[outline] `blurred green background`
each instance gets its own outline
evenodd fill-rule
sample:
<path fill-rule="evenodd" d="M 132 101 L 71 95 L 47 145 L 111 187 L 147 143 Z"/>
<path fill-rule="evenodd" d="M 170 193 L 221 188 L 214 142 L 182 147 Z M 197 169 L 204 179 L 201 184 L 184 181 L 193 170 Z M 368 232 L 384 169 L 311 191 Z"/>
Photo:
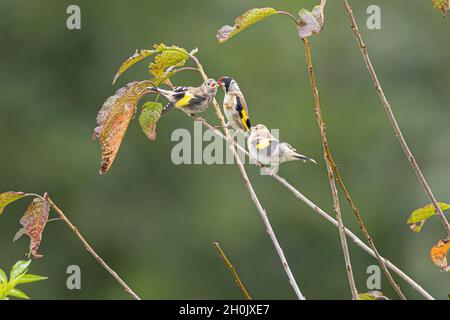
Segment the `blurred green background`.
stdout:
<path fill-rule="evenodd" d="M 182 126 L 192 131 L 192 121 L 178 112 L 169 113 L 159 124 L 157 142 L 151 142 L 142 133 L 136 120 L 131 123 L 111 172 L 99 176 L 100 146 L 90 138 L 97 112 L 105 99 L 127 82 L 147 78 L 147 62 L 140 63 L 131 69 L 112 87 L 111 81 L 120 63 L 138 48 L 149 48 L 155 43 L 175 44 L 190 49 L 199 47 L 198 55 L 210 77 L 230 75 L 237 79 L 249 105 L 253 122 L 281 129 L 280 136 L 303 153 L 321 161 L 315 166 L 298 163 L 285 164 L 279 172 L 327 212 L 331 212 L 332 204 L 302 45 L 291 22 L 286 17 L 274 16 L 244 32 L 225 44 L 217 45 L 215 38 L 216 30 L 250 8 L 270 6 L 296 14 L 301 7 L 311 8 L 320 1 L 225 1 L 219 0 L 177 1 L 48 1 L 2 0 L 0 4 L 0 74 L 0 173 L 1 189 L 43 193 L 47 191 L 98 252 L 138 294 L 147 299 L 242 299 L 241 294 L 212 245 L 217 240 L 234 264 L 252 296 L 258 299 L 295 299 L 293 292 L 262 222 L 244 186 L 238 168 L 232 165 L 174 165 L 171 161 L 171 131 Z M 438 218 L 431 219 L 419 234 L 412 234 L 405 222 L 411 210 L 426 204 L 427 200 L 394 135 L 367 73 L 341 1 L 328 1 L 324 31 L 310 40 L 330 145 L 355 200 L 380 251 L 437 298 L 446 299 L 450 288 L 450 275 L 438 271 L 428 257 L 429 248 L 445 235 Z M 358 1 L 351 2 L 375 67 L 406 137 L 437 197 L 442 201 L 450 201 L 450 116 L 449 21 L 431 8 L 431 1 Z M 303 293 L 310 299 L 346 299 L 351 298 L 337 230 L 296 199 L 273 179 L 260 175 L 256 168 L 248 165 L 248 171 Z M 31 273 L 49 276 L 50 280 L 22 287 L 34 299 L 129 299 L 120 286 L 85 250 L 66 225 L 57 221 L 47 225 L 40 250 L 45 257 L 32 263 Z M 0 218 L 0 267 L 7 270 L 29 250 L 26 238 L 12 242 L 27 200 L 10 206 Z M 377 261 L 348 241 L 358 290 L 366 292 L 366 268 Z M 66 287 L 66 268 L 74 263 L 82 268 L 82 290 L 69 291 Z M 368 30 L 365 25 L 367 6 L 377 4 L 381 7 L 382 30 Z M 71 3 L 81 6 L 81 30 L 68 30 L 66 9 Z M 344 223 L 362 237 L 352 213 L 342 197 Z M 174 77 L 175 84 L 200 84 L 200 78 L 192 72 Z M 408 298 L 422 298 L 403 281 L 398 280 Z M 382 291 L 393 299 L 396 295 L 382 275 Z M 214 115 L 211 107 L 204 116 L 213 123 Z"/>

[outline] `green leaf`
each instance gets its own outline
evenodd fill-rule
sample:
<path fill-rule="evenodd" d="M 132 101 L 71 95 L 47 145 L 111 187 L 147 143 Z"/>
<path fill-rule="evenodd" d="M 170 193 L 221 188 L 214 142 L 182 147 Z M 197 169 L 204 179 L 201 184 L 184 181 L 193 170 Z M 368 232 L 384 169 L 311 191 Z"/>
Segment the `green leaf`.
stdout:
<path fill-rule="evenodd" d="M 16 278 L 15 285 L 29 283 L 45 280 L 49 278 L 48 277 L 38 276 L 40 275 L 27 274 L 23 274 Z"/>
<path fill-rule="evenodd" d="M 156 140 L 156 124 L 160 117 L 163 106 L 161 103 L 155 102 L 146 102 L 143 106 L 142 112 L 139 117 L 139 122 L 141 127 L 143 131 L 149 139 L 153 141 Z"/>
<path fill-rule="evenodd" d="M 186 62 L 189 57 L 189 53 L 183 48 L 175 46 L 167 46 L 164 44 L 154 45 L 155 51 L 160 52 L 157 56 L 155 56 L 154 62 L 150 63 L 149 68 L 150 73 L 156 78 L 153 80 L 157 80 L 166 76 L 166 69 L 171 68 L 183 66 Z"/>
<path fill-rule="evenodd" d="M 0 286 L 1 284 L 5 284 L 9 281 L 8 280 L 6 273 L 1 269 L 0 270 Z"/>
<path fill-rule="evenodd" d="M 50 205 L 48 201 L 48 196 L 46 193 L 43 198 L 34 198 L 31 204 L 27 208 L 25 213 L 20 220 L 22 227 L 16 234 L 13 240 L 14 241 L 18 240 L 22 235 L 26 234 L 30 238 L 29 253 L 35 258 L 39 258 L 43 256 L 37 252 L 42 239 L 42 234 L 44 230 L 47 223 L 50 209 Z"/>
<path fill-rule="evenodd" d="M 425 206 L 415 210 L 411 213 L 407 221 L 408 224 L 420 222 L 420 221 L 425 220 L 431 217 L 436 214 L 435 207 L 431 204 Z M 444 211 L 450 209 L 450 205 L 446 203 L 442 202 L 437 203 L 443 212 Z"/>
<path fill-rule="evenodd" d="M 18 289 L 14 289 L 16 288 L 9 290 L 7 293 L 8 296 L 10 296 L 23 299 L 30 299 L 25 293 Z"/>
<path fill-rule="evenodd" d="M 267 7 L 268 8 L 257 8 L 251 9 L 246 12 L 240 16 L 236 19 L 233 26 L 226 25 L 219 29 L 216 35 L 216 37 L 219 43 L 223 43 L 234 36 L 241 31 L 256 23 L 261 21 L 270 16 L 277 13 L 275 9 Z"/>
<path fill-rule="evenodd" d="M 450 10 L 450 1 L 448 0 L 432 0 L 432 6 L 439 11 L 445 16 L 446 12 Z"/>
<path fill-rule="evenodd" d="M 10 282 L 14 281 L 17 277 L 25 272 L 31 263 L 31 260 L 25 260 L 27 261 L 21 260 L 20 260 L 15 263 L 10 272 Z"/>
<path fill-rule="evenodd" d="M 147 88 L 153 87 L 152 82 L 148 81 L 136 82 L 130 83 L 116 91 L 115 95 L 108 98 L 104 103 L 97 116 L 97 120 L 98 126 L 94 129 L 93 138 L 99 139 L 102 149 L 102 159 L 100 173 L 105 173 L 110 169 L 117 154 L 129 124 L 135 113 L 138 101 L 144 95 L 152 91 Z"/>
<path fill-rule="evenodd" d="M 141 49 L 140 51 L 136 50 L 136 52 L 125 61 L 122 63 L 119 69 L 114 78 L 113 83 L 114 84 L 121 75 L 129 68 L 136 63 L 144 59 L 149 56 L 159 52 L 158 50 L 153 50 Z"/>
<path fill-rule="evenodd" d="M 12 191 L 8 192 L 0 193 L 0 214 L 2 214 L 6 206 L 15 201 L 24 197 L 25 195 L 25 193 L 21 192 L 15 192 Z"/>
<path fill-rule="evenodd" d="M 378 291 L 370 291 L 366 293 L 359 293 L 358 296 L 358 300 L 388 300 L 390 299 L 385 296 L 384 296 L 382 292 Z"/>

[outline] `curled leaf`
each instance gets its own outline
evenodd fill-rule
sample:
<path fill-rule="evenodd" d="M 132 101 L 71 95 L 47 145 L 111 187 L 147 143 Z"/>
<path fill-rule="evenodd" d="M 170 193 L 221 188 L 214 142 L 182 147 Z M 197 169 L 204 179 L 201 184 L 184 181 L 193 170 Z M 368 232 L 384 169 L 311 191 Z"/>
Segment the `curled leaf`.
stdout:
<path fill-rule="evenodd" d="M 385 296 L 384 296 L 382 292 L 374 290 L 375 291 L 370 291 L 366 293 L 359 293 L 358 296 L 358 300 L 388 300 L 390 299 Z"/>
<path fill-rule="evenodd" d="M 154 46 L 155 50 L 160 53 L 155 57 L 154 62 L 150 63 L 149 68 L 150 73 L 155 77 L 155 82 L 161 82 L 156 80 L 166 76 L 166 69 L 171 68 L 183 66 L 186 62 L 189 57 L 189 53 L 183 48 L 175 46 L 167 46 L 163 44 L 159 44 Z"/>
<path fill-rule="evenodd" d="M 43 199 L 41 198 L 34 198 L 31 204 L 27 208 L 25 213 L 21 219 L 20 218 L 20 223 L 23 227 L 17 232 L 14 238 L 14 241 L 18 240 L 21 236 L 25 234 L 29 236 L 30 240 L 29 253 L 35 258 L 39 258 L 43 256 L 37 252 L 42 239 L 42 234 L 47 223 L 50 209 L 50 205 L 47 200 L 49 195 L 45 194 Z"/>
<path fill-rule="evenodd" d="M 432 0 L 432 6 L 439 11 L 445 16 L 446 12 L 450 10 L 450 1 L 448 0 Z"/>
<path fill-rule="evenodd" d="M 5 207 L 9 204 L 19 199 L 24 197 L 26 195 L 22 192 L 15 192 L 12 191 L 8 192 L 0 193 L 0 214 L 4 213 L 3 212 Z"/>
<path fill-rule="evenodd" d="M 448 266 L 447 260 L 447 256 L 448 252 L 450 249 L 450 235 L 447 239 L 439 240 L 437 244 L 431 248 L 430 252 L 430 256 L 433 263 L 440 268 L 441 271 L 446 272 L 450 271 L 450 266 Z"/>
<path fill-rule="evenodd" d="M 298 33 L 300 38 L 305 38 L 318 33 L 323 29 L 324 19 L 324 15 L 323 11 L 326 4 L 326 0 L 321 0 L 320 5 L 316 5 L 311 12 L 306 9 L 301 9 L 299 13 L 300 21 L 298 28 Z"/>
<path fill-rule="evenodd" d="M 100 174 L 106 173 L 110 168 L 117 154 L 126 131 L 131 120 L 135 113 L 137 104 L 141 97 L 151 91 L 147 88 L 153 85 L 150 81 L 143 81 L 139 82 L 132 82 L 116 91 L 115 95 L 108 98 L 104 103 L 97 116 L 98 127 L 94 128 L 93 139 L 99 139 L 102 149 L 102 158 Z"/>
<path fill-rule="evenodd" d="M 226 25 L 219 29 L 216 35 L 216 37 L 219 43 L 223 43 L 241 31 L 258 22 L 278 12 L 275 9 L 267 7 L 268 8 L 257 8 L 251 9 L 246 12 L 237 18 L 236 18 L 233 26 Z"/>
<path fill-rule="evenodd" d="M 146 102 L 143 106 L 143 108 L 139 117 L 139 122 L 141 127 L 143 131 L 149 139 L 153 141 L 156 140 L 156 124 L 160 117 L 162 108 L 163 108 L 162 104 L 157 102 Z"/>
<path fill-rule="evenodd" d="M 141 49 L 140 51 L 136 50 L 136 52 L 125 61 L 122 63 L 119 69 L 114 78 L 113 83 L 114 84 L 119 77 L 129 68 L 136 63 L 155 53 L 160 52 L 157 50 L 153 50 Z"/>
<path fill-rule="evenodd" d="M 415 210 L 411 213 L 407 221 L 408 224 L 411 224 L 410 227 L 411 230 L 416 233 L 420 232 L 426 220 L 436 214 L 435 207 L 431 204 L 425 206 Z M 446 203 L 442 202 L 437 203 L 443 212 L 444 211 L 450 209 L 450 205 Z"/>

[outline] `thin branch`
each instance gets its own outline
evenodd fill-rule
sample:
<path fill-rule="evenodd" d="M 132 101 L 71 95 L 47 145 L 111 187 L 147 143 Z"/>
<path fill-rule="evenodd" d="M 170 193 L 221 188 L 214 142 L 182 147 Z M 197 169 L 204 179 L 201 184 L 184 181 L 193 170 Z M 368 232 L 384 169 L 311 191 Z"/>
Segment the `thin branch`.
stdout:
<path fill-rule="evenodd" d="M 320 130 L 320 134 L 322 142 L 325 162 L 326 162 L 329 181 L 330 186 L 333 199 L 333 207 L 336 215 L 341 243 L 346 266 L 346 270 L 351 290 L 353 300 L 358 300 L 358 294 L 352 270 L 351 262 L 345 232 L 345 228 L 341 213 L 338 192 L 336 187 L 334 174 L 331 163 L 330 156 L 330 152 L 327 139 L 325 125 L 322 115 L 320 106 L 318 89 L 316 83 L 309 45 L 307 38 L 302 38 L 305 49 L 305 54 L 308 67 L 311 86 L 314 98 L 315 110 L 316 115 Z"/>
<path fill-rule="evenodd" d="M 344 0 L 344 5 L 348 13 L 351 23 L 351 27 L 359 44 L 360 50 L 380 100 L 385 110 L 398 140 L 406 156 L 422 187 L 435 209 L 437 214 L 441 221 L 448 235 L 450 235 L 450 225 L 440 207 L 439 206 L 437 201 L 422 172 L 405 139 L 394 115 L 391 107 L 384 93 L 379 80 L 371 62 L 366 45 L 365 44 L 359 31 L 352 9 L 347 0 Z"/>
<path fill-rule="evenodd" d="M 83 244 L 86 250 L 109 272 L 124 289 L 126 293 L 130 294 L 133 298 L 137 300 L 141 300 L 139 296 L 122 280 L 116 272 L 107 265 L 104 261 L 94 250 L 84 238 L 80 233 L 77 228 L 73 225 L 60 208 L 56 206 L 52 200 L 48 197 L 48 202 L 54 209 L 58 214 L 63 221 L 64 221 L 80 240 Z"/>
<path fill-rule="evenodd" d="M 255 205 L 265 225 L 268 234 L 278 254 L 289 280 L 289 282 L 299 300 L 305 300 L 305 298 L 301 292 L 297 283 L 292 273 L 286 258 L 274 232 L 269 219 L 265 210 L 262 206 L 247 175 L 245 168 L 234 146 L 231 142 L 231 139 L 218 103 L 217 103 L 216 99 L 213 99 L 213 105 L 215 109 L 215 112 L 225 133 L 226 140 L 231 151 L 242 176 L 244 183 L 250 194 L 251 198 Z M 200 62 L 194 55 L 190 55 L 191 59 L 195 62 L 202 77 L 206 81 L 208 78 Z"/>
<path fill-rule="evenodd" d="M 354 213 L 359 225 L 360 229 L 362 232 L 369 245 L 375 254 L 377 260 L 382 269 L 391 285 L 402 300 L 406 300 L 405 296 L 401 290 L 399 285 L 395 281 L 392 276 L 383 260 L 378 251 L 372 238 L 369 233 L 359 212 L 359 209 L 356 205 L 351 197 L 345 184 L 341 176 L 339 168 L 330 155 L 331 164 L 336 176 L 337 181 L 344 193 L 346 198 Z"/>
<path fill-rule="evenodd" d="M 216 249 L 230 271 L 238 287 L 242 292 L 246 299 L 251 300 L 253 300 L 252 299 L 250 295 L 242 282 L 239 277 L 234 266 L 227 257 L 220 246 L 218 242 L 213 242 L 213 244 Z"/>
<path fill-rule="evenodd" d="M 296 25 L 298 25 L 300 23 L 298 19 L 297 21 L 297 18 L 290 13 L 285 11 L 280 11 L 282 10 L 275 12 L 278 14 L 283 14 L 289 17 L 293 20 Z"/>
<path fill-rule="evenodd" d="M 327 213 L 315 204 L 282 177 L 269 171 L 266 168 L 262 167 L 262 169 L 290 191 L 293 195 L 325 219 L 336 227 L 338 227 L 338 222 Z M 428 300 L 435 300 L 432 296 L 418 284 L 401 270 L 384 257 L 380 256 L 386 266 L 398 275 L 415 290 Z M 377 256 L 373 249 L 370 248 L 351 231 L 345 227 L 345 234 L 350 237 L 358 247 L 362 248 L 365 251 L 372 256 L 376 258 Z M 204 126 L 210 129 L 216 135 L 227 141 L 227 137 L 219 130 L 207 122 L 206 120 L 202 119 L 201 122 Z M 234 141 L 230 142 L 241 152 L 248 156 L 252 162 L 257 163 L 256 159 L 251 156 L 248 151 Z"/>

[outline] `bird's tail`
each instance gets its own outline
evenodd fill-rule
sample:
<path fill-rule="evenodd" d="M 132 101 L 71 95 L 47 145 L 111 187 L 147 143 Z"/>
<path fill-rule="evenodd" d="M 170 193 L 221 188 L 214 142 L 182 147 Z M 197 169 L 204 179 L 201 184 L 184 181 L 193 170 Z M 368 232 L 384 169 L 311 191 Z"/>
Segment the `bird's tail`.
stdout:
<path fill-rule="evenodd" d="M 308 161 L 312 162 L 316 164 L 318 163 L 313 159 L 297 153 L 295 153 L 291 156 L 296 160 L 301 160 L 305 162 Z"/>

